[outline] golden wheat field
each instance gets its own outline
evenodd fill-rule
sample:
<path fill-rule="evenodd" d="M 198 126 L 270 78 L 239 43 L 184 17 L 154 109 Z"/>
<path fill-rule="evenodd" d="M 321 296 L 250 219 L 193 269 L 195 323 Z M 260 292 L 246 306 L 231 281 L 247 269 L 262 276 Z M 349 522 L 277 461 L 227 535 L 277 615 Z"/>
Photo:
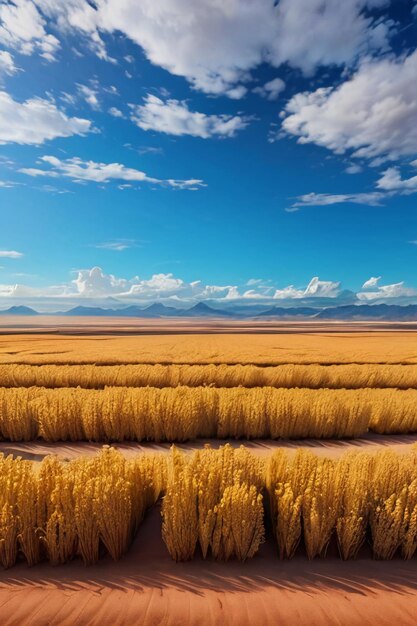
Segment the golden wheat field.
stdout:
<path fill-rule="evenodd" d="M 370 324 L 358 331 L 354 325 L 335 324 L 334 326 L 318 325 L 281 326 L 277 330 L 247 325 L 243 327 L 232 323 L 216 333 L 216 326 L 207 333 L 207 327 L 200 326 L 196 328 L 188 324 L 175 329 L 154 323 L 147 334 L 137 334 L 140 329 L 120 330 L 110 325 L 99 325 L 94 334 L 89 334 L 89 326 L 75 325 L 60 333 L 51 334 L 50 330 L 28 329 L 24 334 L 17 332 L 0 335 L 0 363 L 53 364 L 155 364 L 182 364 L 214 363 L 275 365 L 285 363 L 417 363 L 417 331 L 408 329 L 405 323 L 399 332 L 383 330 L 378 324 Z"/>
<path fill-rule="evenodd" d="M 129 461 L 113 448 L 106 448 L 94 457 L 65 463 L 50 455 L 39 464 L 17 458 L 0 456 L 0 563 L 6 568 L 14 566 L 19 551 L 30 566 L 46 558 L 54 565 L 67 562 L 79 555 L 87 566 L 96 563 L 104 550 L 115 560 L 120 559 L 129 548 L 147 510 L 162 495 L 162 537 L 169 553 L 175 561 L 185 561 L 193 558 L 199 546 L 202 557 L 228 561 L 232 556 L 242 561 L 255 556 L 265 538 L 264 497 L 268 497 L 274 537 L 279 558 L 292 558 L 300 544 L 309 558 L 324 557 L 332 537 L 336 539 L 341 559 L 355 558 L 368 536 L 375 559 L 391 559 L 398 551 L 404 559 L 412 559 L 417 547 L 417 447 L 405 455 L 386 450 L 373 455 L 366 453 L 348 453 L 334 460 L 303 450 L 291 455 L 281 450 L 266 459 L 260 459 L 242 447 L 235 449 L 227 445 L 217 450 L 206 448 L 188 456 L 173 447 L 170 455 L 143 455 Z"/>
<path fill-rule="evenodd" d="M 94 334 L 0 334 L 0 566 L 0 615 L 8 615 L 5 624 L 25 624 L 34 607 L 40 624 L 194 624 L 206 613 L 209 626 L 222 625 L 226 609 L 241 624 L 296 624 L 301 605 L 313 624 L 410 624 L 410 603 L 417 602 L 417 333 L 411 330 L 387 331 L 375 325 L 365 329 L 308 326 L 276 328 L 268 333 L 257 327 L 248 332 L 238 326 L 197 334 L 195 328 L 164 329 L 151 324 L 146 333 Z M 114 615 L 120 593 L 129 598 L 127 613 Z"/>
<path fill-rule="evenodd" d="M 13 441 L 29 441 L 40 438 L 46 441 L 93 441 L 97 442 L 148 441 L 184 441 L 200 438 L 261 438 L 266 439 L 289 438 L 327 438 L 358 437 L 371 431 L 383 434 L 417 432 L 417 390 L 379 389 L 320 389 L 257 387 L 253 388 L 181 387 L 171 388 L 135 388 L 111 387 L 100 390 L 76 388 L 0 388 L 0 440 Z"/>
<path fill-rule="evenodd" d="M 339 389 L 359 389 L 363 387 L 380 388 L 392 387 L 400 389 L 417 388 L 417 365 L 389 364 L 343 364 L 331 365 L 290 363 L 274 366 L 259 366 L 247 364 L 228 365 L 224 364 L 184 365 L 137 364 L 125 365 L 48 365 L 0 364 L 0 387 L 30 387 L 35 386 L 51 388 L 64 387 L 80 387 L 88 389 L 99 389 L 111 386 L 136 387 L 174 387 L 181 386 L 196 387 L 203 386 L 226 387 L 259 387 L 266 386 L 282 388 L 302 387 L 316 389 L 324 388 Z"/>

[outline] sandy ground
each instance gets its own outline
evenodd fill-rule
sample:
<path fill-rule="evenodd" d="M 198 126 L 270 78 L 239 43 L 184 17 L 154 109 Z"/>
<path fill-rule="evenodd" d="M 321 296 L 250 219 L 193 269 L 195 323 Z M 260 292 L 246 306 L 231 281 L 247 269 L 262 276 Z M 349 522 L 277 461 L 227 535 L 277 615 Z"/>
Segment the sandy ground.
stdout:
<path fill-rule="evenodd" d="M 202 439 L 184 443 L 175 444 L 181 451 L 188 452 L 199 449 L 209 444 L 213 448 L 217 448 L 227 443 L 235 447 L 243 445 L 252 452 L 260 456 L 267 456 L 279 449 L 285 449 L 291 452 L 301 448 L 307 449 L 318 455 L 336 458 L 348 451 L 360 451 L 375 452 L 381 449 L 391 449 L 401 453 L 407 453 L 413 445 L 417 444 L 417 434 L 403 435 L 378 435 L 372 433 L 361 438 L 355 439 L 333 440 L 280 440 L 276 441 L 259 439 L 251 441 L 239 440 L 216 440 Z M 61 460 L 69 460 L 83 456 L 93 456 L 103 448 L 103 443 L 74 442 L 54 443 L 48 443 L 41 441 L 17 443 L 0 442 L 0 453 L 11 454 L 29 460 L 40 461 L 49 454 L 57 454 Z M 145 443 L 126 442 L 111 444 L 129 458 L 145 453 L 156 453 L 169 454 L 171 443 Z"/>
<path fill-rule="evenodd" d="M 417 363 L 417 334 L 412 325 L 402 325 L 402 331 L 386 330 L 380 325 L 316 325 L 281 325 L 277 331 L 277 325 L 245 327 L 231 323 L 220 332 L 219 328 L 195 326 L 190 323 L 180 328 L 171 325 L 165 329 L 154 321 L 149 333 L 142 333 L 139 327 L 129 333 L 118 334 L 112 320 L 112 326 L 100 327 L 97 332 L 93 327 L 74 327 L 70 334 L 58 334 L 51 329 L 46 332 L 11 333 L 10 329 L 0 328 L 0 363 L 98 363 L 105 364 L 128 363 L 246 363 L 269 365 L 294 362 L 303 363 Z"/>
<path fill-rule="evenodd" d="M 3 626 L 79 626 L 83 625 L 120 626 L 135 624 L 142 626 L 277 626 L 321 626 L 325 625 L 354 626 L 403 626 L 415 624 L 417 601 L 417 560 L 405 562 L 399 560 L 384 562 L 372 561 L 366 547 L 356 562 L 341 562 L 334 545 L 326 559 L 309 561 L 301 555 L 290 561 L 279 561 L 272 539 L 266 542 L 256 557 L 242 564 L 236 562 L 218 563 L 197 558 L 187 563 L 173 563 L 161 539 L 161 520 L 158 508 L 154 508 L 144 521 L 128 554 L 116 564 L 104 557 L 95 567 L 85 568 L 80 561 L 54 568 L 45 563 L 30 569 L 22 563 L 10 570 L 0 572 L 0 621 Z"/>
<path fill-rule="evenodd" d="M 0 570 L 0 626 L 217 626 L 368 626 L 415 625 L 417 609 L 417 558 L 407 562 L 396 559 L 384 563 L 372 560 L 369 548 L 365 546 L 357 561 L 343 563 L 337 556 L 337 546 L 331 545 L 326 559 L 309 561 L 301 554 L 291 561 L 279 561 L 269 528 L 268 539 L 256 557 L 243 564 L 237 562 L 219 563 L 197 557 L 192 562 L 176 564 L 171 560 L 161 538 L 160 508 L 154 507 L 145 519 L 128 553 L 116 564 L 105 556 L 95 567 L 85 568 L 80 560 L 53 569 L 47 562 L 29 569 L 23 562 L 7 571 Z M 289 362 L 417 362 L 417 334 L 413 325 L 402 325 L 403 333 L 381 325 L 274 325 L 250 327 L 211 322 L 204 327 L 190 322 L 163 328 L 161 323 L 125 320 L 107 327 L 96 320 L 63 322 L 55 321 L 52 335 L 50 318 L 43 328 L 19 328 L 16 319 L 0 329 L 0 362 L 64 363 L 81 362 L 226 362 L 278 363 Z M 244 444 L 256 454 L 266 455 L 282 447 L 292 451 L 301 446 L 322 455 L 336 457 L 348 450 L 374 450 L 392 448 L 406 453 L 417 440 L 417 436 L 369 436 L 354 440 L 249 441 Z M 81 454 L 95 454 L 102 444 L 80 443 L 49 444 L 39 441 L 27 443 L 0 442 L 0 451 L 39 461 L 47 454 L 56 453 L 63 459 L 75 458 Z M 115 445 L 128 456 L 148 451 L 168 453 L 169 444 L 125 444 Z M 207 442 L 201 440 L 178 446 L 187 451 L 201 447 Z M 211 442 L 214 448 L 225 442 Z M 241 445 L 242 441 L 232 441 L 233 446 Z"/>
<path fill-rule="evenodd" d="M 111 333 L 118 334 L 142 334 L 211 333 L 223 332 L 252 333 L 264 332 L 283 333 L 316 332 L 327 331 L 332 332 L 382 330 L 400 330 L 417 331 L 417 322 L 353 321 L 312 321 L 308 320 L 296 321 L 265 319 L 238 319 L 203 317 L 161 318 L 79 316 L 52 316 L 48 315 L 28 316 L 9 316 L 1 315 L 0 320 L 0 333 L 17 333 L 24 332 L 49 333 L 54 332 L 74 334 L 101 334 Z"/>
<path fill-rule="evenodd" d="M 55 568 L 45 562 L 30 569 L 23 561 L 8 571 L 0 571 L 0 626 L 129 626 L 135 624 L 142 626 L 320 626 L 392 626 L 410 626 L 416 623 L 417 597 L 417 559 L 406 562 L 399 559 L 383 562 L 373 560 L 368 546 L 364 547 L 357 561 L 344 562 L 339 559 L 335 543 L 331 544 L 326 559 L 308 561 L 301 551 L 292 561 L 281 561 L 277 558 L 276 549 L 267 520 L 267 540 L 255 557 L 242 564 L 235 561 L 217 563 L 198 556 L 188 563 L 176 563 L 172 561 L 162 541 L 160 509 L 156 505 L 148 514 L 127 554 L 116 564 L 106 555 L 96 566 L 85 568 L 80 560 Z M 255 441 L 245 443 L 254 453 L 264 455 L 281 446 L 292 451 L 301 446 L 323 455 L 337 456 L 349 449 L 376 450 L 390 448 L 405 452 L 417 441 L 417 436 L 379 436 L 373 435 L 356 440 L 332 441 Z M 63 458 L 74 458 L 82 454 L 95 454 L 102 445 L 83 443 L 57 445 L 37 442 L 15 444 L 1 442 L 0 451 L 39 461 L 48 453 L 56 452 Z M 148 451 L 168 452 L 169 444 L 125 444 L 117 446 L 128 456 Z M 207 442 L 201 441 L 180 445 L 185 451 L 199 448 Z M 216 447 L 224 442 L 210 442 Z"/>

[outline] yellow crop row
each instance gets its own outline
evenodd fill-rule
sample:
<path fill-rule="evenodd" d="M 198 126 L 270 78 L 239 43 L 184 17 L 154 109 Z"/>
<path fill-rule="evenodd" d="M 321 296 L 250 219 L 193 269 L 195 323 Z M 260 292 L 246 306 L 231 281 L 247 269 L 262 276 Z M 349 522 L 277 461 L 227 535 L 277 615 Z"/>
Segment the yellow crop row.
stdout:
<path fill-rule="evenodd" d="M 231 388 L 187 387 L 165 388 L 134 388 L 112 387 L 101 390 L 88 390 L 80 388 L 49 389 L 35 387 L 31 388 L 0 388 L 0 439 L 14 441 L 28 441 L 39 438 L 49 441 L 144 441 L 183 441 L 200 437 L 231 438 L 327 438 L 358 437 L 370 430 L 379 433 L 404 433 L 417 431 L 417 390 L 378 389 L 340 390 L 321 389 Z"/>
<path fill-rule="evenodd" d="M 205 559 L 209 553 L 216 559 L 227 560 L 233 556 L 243 561 L 255 555 L 264 538 L 264 516 L 262 491 L 264 484 L 264 463 L 243 447 L 236 450 L 227 445 L 217 450 L 206 448 L 188 457 L 174 448 L 168 463 L 167 482 L 162 507 L 163 526 L 162 535 L 165 543 L 172 557 L 178 561 L 192 559 L 198 544 Z"/>
<path fill-rule="evenodd" d="M 283 450 L 275 453 L 269 463 L 267 478 L 267 486 L 270 499 L 274 531 L 281 558 L 292 558 L 301 540 L 309 558 L 325 555 L 332 536 L 336 535 L 340 554 L 343 559 L 354 558 L 365 541 L 366 533 L 370 529 L 374 558 L 391 559 L 399 549 L 404 558 L 412 558 L 417 546 L 417 450 L 413 449 L 409 454 L 400 455 L 392 451 L 383 451 L 375 454 L 349 452 L 336 460 L 316 456 L 305 450 L 298 450 L 291 459 Z"/>
<path fill-rule="evenodd" d="M 15 563 L 19 551 L 31 566 L 46 557 L 54 564 L 64 563 L 79 554 L 87 565 L 98 561 L 100 544 L 104 546 L 114 559 L 118 559 L 127 549 L 144 515 L 146 509 L 156 501 L 165 481 L 163 460 L 156 456 L 144 456 L 128 461 L 116 450 L 108 448 L 92 459 L 81 459 L 67 463 L 59 462 L 55 456 L 46 457 L 40 465 L 17 458 L 0 456 L 0 563 L 7 568 Z"/>
<path fill-rule="evenodd" d="M 417 365 L 375 364 L 307 365 L 294 363 L 275 366 L 262 367 L 254 365 L 152 365 L 148 364 L 132 365 L 28 365 L 14 364 L 0 365 L 0 387 L 22 387 L 41 386 L 50 388 L 63 387 L 103 388 L 109 386 L 141 387 L 148 386 L 163 388 L 181 386 L 251 387 L 266 386 L 288 388 L 296 387 L 317 388 L 347 388 L 354 389 L 366 387 L 377 388 L 395 387 L 400 389 L 417 388 Z"/>
<path fill-rule="evenodd" d="M 141 456 L 129 461 L 114 449 L 106 448 L 94 458 L 61 463 L 52 455 L 39 464 L 0 455 L 0 563 L 5 567 L 11 567 L 21 554 L 31 566 L 47 557 L 52 564 L 65 563 L 80 554 L 87 565 L 98 561 L 101 545 L 116 560 L 128 549 L 148 507 L 154 504 L 162 491 L 162 536 L 171 556 L 176 560 L 190 560 L 199 549 L 202 555 L 224 560 L 234 557 L 242 561 L 255 555 L 265 536 L 263 494 L 269 496 L 273 531 L 280 558 L 292 558 L 298 547 L 306 551 L 308 558 L 324 557 L 329 543 L 335 537 L 342 559 L 355 558 L 368 535 L 375 558 L 388 559 L 399 553 L 407 560 L 414 555 L 417 545 L 417 448 L 403 455 L 390 450 L 371 455 L 367 453 L 348 453 L 336 460 L 316 456 L 305 449 L 292 453 L 278 451 L 267 460 L 261 460 L 242 447 L 236 450 L 227 445 L 216 451 L 207 448 L 188 456 L 173 448 L 168 462 L 163 456 Z"/>

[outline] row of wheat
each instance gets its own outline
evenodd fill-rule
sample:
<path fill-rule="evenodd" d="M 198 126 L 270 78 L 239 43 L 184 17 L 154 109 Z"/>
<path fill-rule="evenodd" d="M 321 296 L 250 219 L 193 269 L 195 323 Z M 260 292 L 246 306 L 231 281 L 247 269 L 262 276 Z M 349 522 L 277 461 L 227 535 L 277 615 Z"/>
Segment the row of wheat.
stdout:
<path fill-rule="evenodd" d="M 0 388 L 0 439 L 14 441 L 42 438 L 47 441 L 121 441 L 126 440 L 183 441 L 199 437 L 234 438 L 333 438 L 361 436 L 369 430 L 380 433 L 404 433 L 417 431 L 417 390 L 375 389 L 346 390 L 278 389 L 269 387 L 243 388 L 178 387 L 174 388 L 130 388 L 114 387 L 101 390 L 88 390 L 80 388 L 49 389 L 34 387 L 30 388 Z"/>
<path fill-rule="evenodd" d="M 243 561 L 255 554 L 264 539 L 263 502 L 262 490 L 264 485 L 264 463 L 242 447 L 236 451 L 227 444 L 216 451 L 208 448 L 196 452 L 189 458 L 174 448 L 168 462 L 167 483 L 162 508 L 163 523 L 162 530 L 163 539 L 172 557 L 177 561 L 192 559 L 198 544 L 204 559 L 209 553 L 216 559 L 228 560 L 232 555 Z"/>
<path fill-rule="evenodd" d="M 98 561 L 100 550 L 105 548 L 114 559 L 119 559 L 127 549 L 144 515 L 146 509 L 158 499 L 164 481 L 165 462 L 157 456 L 144 456 L 128 461 L 116 450 L 108 448 L 92 459 L 83 458 L 69 463 L 60 462 L 55 456 L 46 457 L 40 464 L 0 455 L 0 562 L 5 568 L 13 566 L 20 551 L 30 566 L 46 557 L 54 564 L 64 563 L 77 555 L 81 556 L 86 564 L 92 564 Z"/>
<path fill-rule="evenodd" d="M 32 365 L 9 364 L 0 366 L 0 387 L 20 387 L 41 386 L 50 388 L 65 387 L 102 388 L 106 386 L 116 386 L 137 387 L 150 386 L 159 388 L 182 386 L 251 387 L 266 386 L 288 388 L 296 387 L 317 388 L 345 388 L 356 389 L 365 387 L 378 388 L 394 387 L 402 389 L 417 388 L 417 365 L 363 364 L 317 365 L 289 364 L 277 366 L 260 367 L 255 365 L 149 365 L 145 364 L 137 365 Z"/>
<path fill-rule="evenodd" d="M 106 449 L 95 458 L 62 463 L 54 457 L 47 457 L 41 464 L 0 456 L 0 563 L 5 567 L 13 566 L 20 552 L 31 566 L 46 556 L 53 564 L 64 563 L 79 554 L 87 565 L 96 562 L 102 548 L 116 560 L 127 550 L 147 507 L 155 503 L 161 491 L 165 494 L 162 503 L 162 536 L 170 554 L 176 560 L 192 559 L 198 549 L 204 558 L 208 556 L 223 560 L 233 557 L 244 560 L 255 555 L 264 539 L 263 489 L 268 492 L 274 533 L 280 558 L 292 558 L 299 546 L 304 548 L 308 557 L 325 556 L 330 541 L 335 536 L 342 559 L 354 558 L 367 539 L 376 558 L 389 559 L 398 554 L 409 560 L 417 548 L 417 449 L 402 455 L 389 450 L 372 455 L 365 453 L 348 453 L 337 460 L 317 456 L 305 450 L 298 450 L 295 454 L 279 451 L 263 462 L 242 447 L 236 450 L 227 445 L 217 451 L 208 448 L 187 456 L 173 448 L 167 462 L 163 456 L 143 457 L 128 461 L 113 449 Z"/>
<path fill-rule="evenodd" d="M 332 536 L 336 536 L 342 559 L 354 558 L 368 536 L 376 559 L 390 559 L 399 551 L 407 559 L 414 555 L 417 545 L 417 449 L 408 454 L 400 455 L 392 451 L 383 451 L 373 455 L 365 453 L 349 453 L 336 460 L 318 457 L 307 451 L 300 450 L 291 458 L 283 451 L 277 452 L 270 461 L 267 476 L 267 486 L 270 499 L 274 531 L 281 558 L 291 558 L 302 539 L 309 558 L 324 556 Z"/>
<path fill-rule="evenodd" d="M 417 547 L 417 448 L 403 455 L 388 450 L 374 454 L 350 452 L 336 460 L 317 456 L 307 450 L 298 450 L 294 455 L 280 449 L 264 465 L 244 449 L 234 450 L 226 446 L 218 451 L 204 450 L 189 458 L 175 451 L 169 463 L 168 480 L 163 506 L 163 537 L 171 555 L 176 560 L 192 559 L 198 543 L 204 558 L 210 549 L 215 558 L 226 559 L 233 555 L 242 560 L 255 555 L 264 537 L 262 501 L 263 467 L 266 471 L 265 484 L 269 499 L 274 534 L 280 558 L 292 558 L 301 542 L 309 558 L 324 557 L 331 540 L 335 536 L 342 560 L 354 558 L 368 538 L 375 558 L 390 559 L 398 552 L 407 560 L 413 556 Z"/>

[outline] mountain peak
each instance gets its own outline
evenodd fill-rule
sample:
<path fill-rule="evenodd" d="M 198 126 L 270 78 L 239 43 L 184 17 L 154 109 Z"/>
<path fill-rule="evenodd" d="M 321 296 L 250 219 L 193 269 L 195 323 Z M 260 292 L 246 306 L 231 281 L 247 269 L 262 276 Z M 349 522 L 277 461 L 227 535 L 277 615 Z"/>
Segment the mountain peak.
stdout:
<path fill-rule="evenodd" d="M 2 315 L 38 315 L 38 312 L 31 308 L 27 306 L 21 305 L 17 305 L 7 308 L 9 309 L 1 310 L 0 313 Z"/>
<path fill-rule="evenodd" d="M 235 317 L 235 315 L 228 311 L 213 308 L 203 302 L 199 302 L 188 309 L 183 311 L 182 315 L 186 317 L 188 316 L 195 317 L 201 316 L 202 317 Z"/>

